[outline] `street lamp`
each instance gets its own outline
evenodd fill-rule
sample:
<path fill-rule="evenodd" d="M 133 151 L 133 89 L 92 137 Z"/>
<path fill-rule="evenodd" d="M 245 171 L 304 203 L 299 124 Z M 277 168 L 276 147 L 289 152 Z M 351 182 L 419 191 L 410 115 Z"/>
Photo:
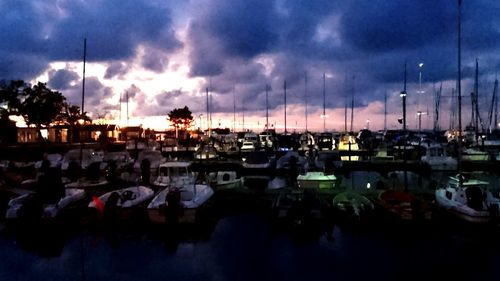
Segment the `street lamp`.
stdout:
<path fill-rule="evenodd" d="M 406 130 L 406 98 L 407 94 L 406 91 L 402 91 L 401 93 L 400 91 L 400 97 L 402 98 L 403 114 L 403 130 Z"/>
<path fill-rule="evenodd" d="M 424 63 L 419 63 L 418 68 L 419 66 L 419 92 L 417 92 L 421 94 L 423 93 L 422 88 L 422 70 Z"/>
<path fill-rule="evenodd" d="M 419 131 L 421 130 L 420 117 L 422 113 L 420 110 L 420 95 L 424 93 L 424 92 L 422 89 L 422 69 L 424 65 L 422 62 L 418 64 L 419 70 L 419 89 L 417 92 L 417 114 L 419 117 Z"/>

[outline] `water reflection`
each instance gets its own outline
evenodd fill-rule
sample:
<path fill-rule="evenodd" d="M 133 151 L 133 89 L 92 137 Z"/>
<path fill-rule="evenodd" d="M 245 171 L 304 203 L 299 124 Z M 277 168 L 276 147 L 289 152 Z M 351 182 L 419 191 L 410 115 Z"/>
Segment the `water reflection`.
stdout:
<path fill-rule="evenodd" d="M 499 230 L 472 228 L 468 225 L 453 223 L 418 225 L 380 223 L 360 228 L 337 225 L 330 229 L 333 239 L 328 239 L 327 228 L 322 220 L 306 221 L 302 224 L 284 224 L 277 226 L 276 222 L 263 214 L 241 213 L 202 225 L 173 225 L 154 226 L 144 223 L 120 223 L 107 227 L 92 228 L 89 224 L 78 227 L 33 227 L 24 229 L 7 227 L 0 231 L 1 258 L 7 258 L 8 262 L 0 266 L 0 276 L 7 276 L 7 280 L 19 279 L 20 269 L 10 268 L 12 264 L 22 264 L 22 280 L 83 280 L 82 275 L 87 280 L 156 280 L 160 277 L 179 280 L 278 280 L 331 280 L 332 276 L 342 279 L 356 280 L 373 278 L 373 274 L 385 280 L 415 280 L 433 275 L 447 279 L 451 276 L 463 280 L 494 280 L 500 273 L 496 265 L 500 259 Z M 42 271 L 40 264 L 52 270 Z"/>

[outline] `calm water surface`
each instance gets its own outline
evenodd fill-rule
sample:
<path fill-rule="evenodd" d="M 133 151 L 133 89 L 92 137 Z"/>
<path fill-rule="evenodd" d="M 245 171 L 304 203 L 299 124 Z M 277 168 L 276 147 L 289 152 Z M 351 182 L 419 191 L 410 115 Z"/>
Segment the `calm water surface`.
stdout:
<path fill-rule="evenodd" d="M 29 229 L 25 231 L 15 231 L 0 225 L 0 280 L 288 280 L 460 280 L 500 280 L 500 232 L 496 230 L 476 229 L 455 224 L 414 226 L 400 225 L 373 225 L 362 228 L 335 226 L 332 241 L 325 234 L 294 229 L 282 230 L 272 226 L 264 216 L 253 214 L 240 214 L 221 219 L 206 231 L 190 229 L 183 232 L 150 230 L 144 226 L 120 228 L 105 227 L 105 231 L 78 226 L 64 229 Z"/>

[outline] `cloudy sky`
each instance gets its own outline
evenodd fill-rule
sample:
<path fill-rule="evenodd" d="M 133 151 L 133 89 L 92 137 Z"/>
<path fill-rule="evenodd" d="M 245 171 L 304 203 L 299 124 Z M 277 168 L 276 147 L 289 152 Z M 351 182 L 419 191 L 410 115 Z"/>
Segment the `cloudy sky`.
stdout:
<path fill-rule="evenodd" d="M 325 130 L 343 130 L 345 126 L 345 105 L 349 105 L 347 126 L 349 130 L 351 100 L 354 96 L 354 130 L 368 126 L 372 129 L 384 129 L 384 100 L 387 96 L 387 128 L 401 128 L 396 119 L 402 116 L 400 92 L 403 88 L 404 66 L 406 61 L 408 77 L 408 127 L 417 128 L 417 110 L 428 114 L 422 115 L 422 128 L 432 128 L 434 118 L 434 93 L 441 89 L 439 125 L 446 130 L 450 124 L 452 92 L 456 85 L 457 67 L 457 0 L 340 0 L 188 0 L 184 1 L 146 0 L 60 0 L 56 1 L 0 0 L 0 35 L 0 80 L 21 79 L 32 82 L 41 81 L 64 94 L 70 103 L 81 106 L 84 38 L 87 38 L 85 98 L 85 110 L 93 117 L 104 116 L 118 120 L 123 125 L 127 124 L 125 96 L 129 97 L 128 112 L 130 125 L 142 124 L 146 127 L 167 128 L 166 114 L 175 108 L 188 106 L 196 118 L 196 126 L 207 127 L 207 88 L 211 97 L 212 127 L 220 126 L 261 130 L 266 122 L 266 85 L 270 86 L 268 93 L 269 123 L 280 130 L 284 127 L 285 109 L 284 81 L 286 81 L 286 117 L 288 130 L 304 130 L 307 121 L 308 130 L 323 130 L 323 105 L 328 116 L 325 120 Z M 484 0 L 464 0 L 462 6 L 463 123 L 470 122 L 470 94 L 473 89 L 475 60 L 479 63 L 479 99 L 482 117 L 486 123 L 496 73 L 500 68 L 500 1 Z M 323 86 L 325 86 L 325 103 L 323 103 Z"/>

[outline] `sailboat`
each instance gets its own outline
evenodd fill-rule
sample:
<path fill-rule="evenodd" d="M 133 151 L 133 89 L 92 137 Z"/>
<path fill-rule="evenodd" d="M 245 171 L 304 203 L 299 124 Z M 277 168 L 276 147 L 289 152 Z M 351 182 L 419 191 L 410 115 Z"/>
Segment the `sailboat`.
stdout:
<path fill-rule="evenodd" d="M 338 145 L 338 149 L 341 154 L 341 161 L 359 161 L 359 155 L 353 155 L 353 152 L 359 150 L 359 146 L 354 135 L 347 131 L 347 102 L 346 100 L 345 111 L 345 125 L 344 129 L 346 133 L 340 137 Z M 350 131 L 353 132 L 353 121 L 354 99 L 354 87 L 353 85 L 351 100 L 351 118 Z M 353 84 L 354 86 L 354 81 Z"/>
<path fill-rule="evenodd" d="M 435 196 L 437 204 L 448 213 L 453 215 L 467 222 L 483 224 L 497 221 L 500 217 L 500 199 L 494 197 L 490 190 L 488 189 L 489 183 L 472 178 L 461 173 L 462 150 L 462 134 L 459 132 L 458 141 L 458 175 L 450 178 L 447 184 L 436 189 Z M 458 77 L 457 81 L 458 91 L 458 131 L 462 133 L 461 116 L 461 56 L 460 52 L 461 42 L 460 37 L 461 27 L 460 23 L 461 11 L 461 0 L 458 3 Z"/>

